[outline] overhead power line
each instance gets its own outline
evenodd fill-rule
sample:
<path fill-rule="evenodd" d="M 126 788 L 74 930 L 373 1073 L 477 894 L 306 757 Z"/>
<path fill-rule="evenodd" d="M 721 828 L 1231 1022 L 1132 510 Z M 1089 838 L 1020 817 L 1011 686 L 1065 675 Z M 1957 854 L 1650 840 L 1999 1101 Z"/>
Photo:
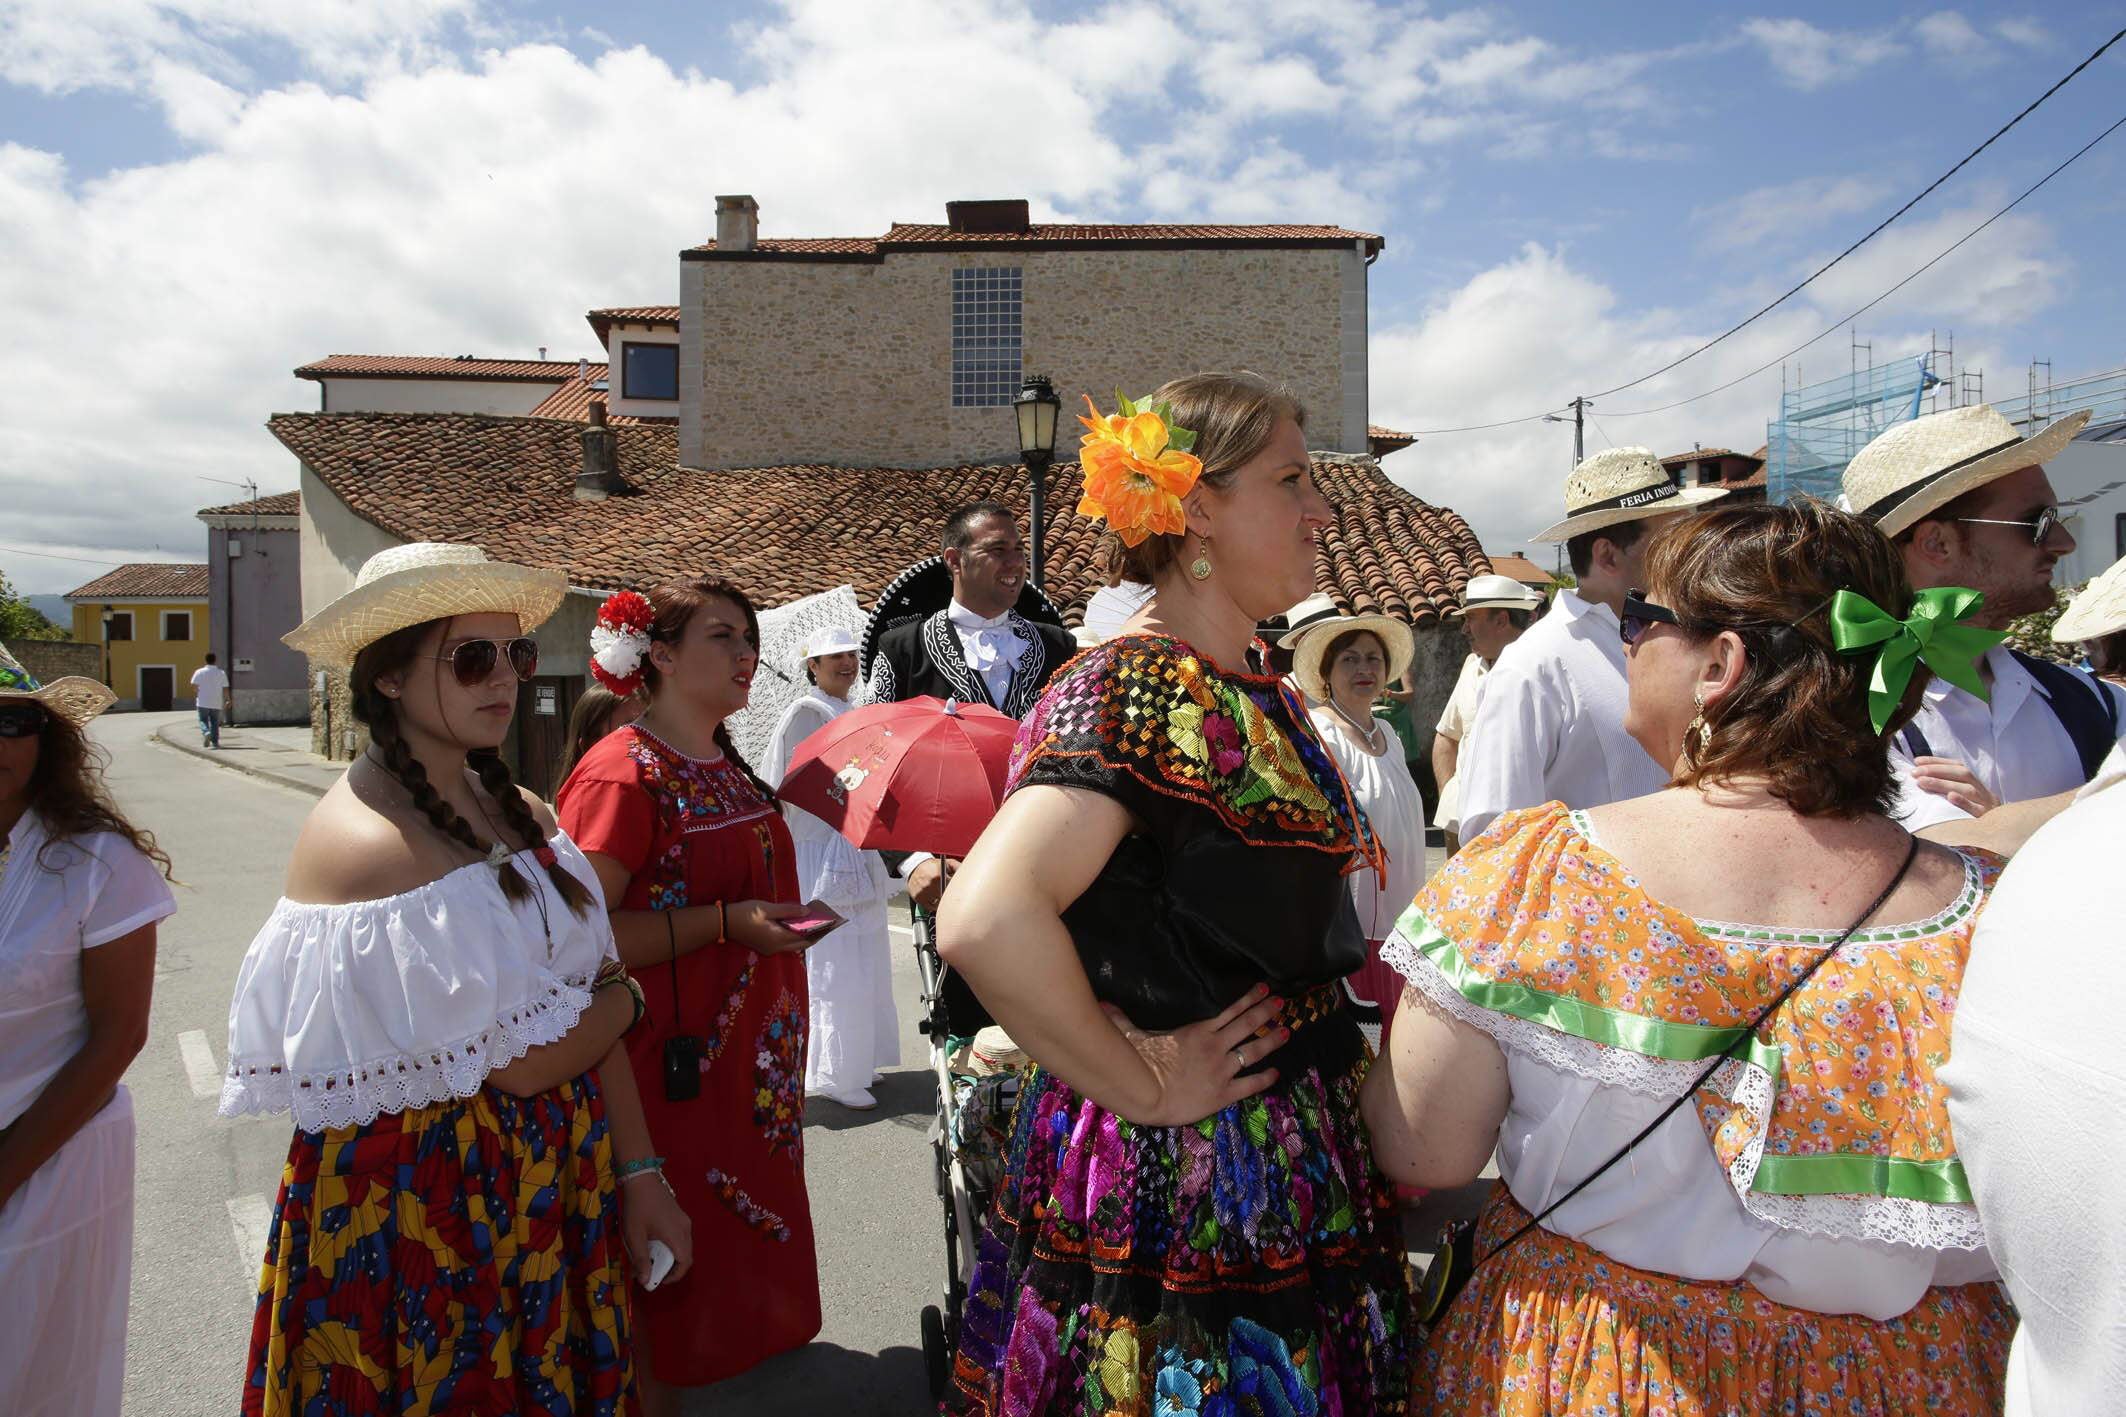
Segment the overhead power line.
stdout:
<path fill-rule="evenodd" d="M 1866 303 L 1831 323 L 1802 343 L 1746 373 L 1704 392 L 1652 408 L 1628 411 L 1613 411 L 1610 416 L 1620 418 L 1643 416 L 1679 408 L 1728 390 L 1781 364 L 1885 301 L 2006 215 L 2081 157 L 2126 124 L 2126 117 L 2122 117 L 2052 169 L 2011 201 L 1936 255 Z"/>
<path fill-rule="evenodd" d="M 116 561 L 77 557 L 8 546 L 0 546 L 0 553 L 38 557 L 45 559 L 73 562 L 84 564 L 115 567 L 129 563 Z"/>

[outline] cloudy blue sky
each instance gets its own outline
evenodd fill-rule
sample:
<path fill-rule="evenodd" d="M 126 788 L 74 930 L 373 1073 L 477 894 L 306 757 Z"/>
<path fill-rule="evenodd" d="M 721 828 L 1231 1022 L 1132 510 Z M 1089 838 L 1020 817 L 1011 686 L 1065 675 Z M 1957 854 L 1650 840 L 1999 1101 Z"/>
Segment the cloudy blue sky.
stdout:
<path fill-rule="evenodd" d="M 894 220 L 935 220 L 950 197 L 1025 195 L 1047 219 L 1341 222 L 1387 235 L 1371 279 L 1373 419 L 1414 430 L 1511 418 L 1638 375 L 1724 328 L 1878 221 L 2095 48 L 2120 22 L 2114 5 L 1978 6 L 1433 5 L 1366 0 L 1124 0 L 1084 5 L 922 0 L 596 6 L 575 11 L 503 0 L 0 0 L 0 401 L 0 567 L 22 590 L 60 592 L 119 559 L 194 559 L 204 548 L 194 509 L 237 494 L 205 477 L 292 487 L 294 465 L 260 427 L 270 411 L 316 406 L 291 367 L 329 351 L 593 355 L 586 307 L 676 299 L 677 249 L 711 234 L 715 192 L 755 193 L 765 235 L 873 234 Z M 2050 358 L 2059 376 L 2123 364 L 2125 132 L 1859 323 L 1878 356 L 1924 351 L 1931 331 L 1953 331 L 1958 365 L 1984 371 L 1989 392 L 2020 392 L 2031 358 Z M 1770 361 L 1906 275 L 2126 112 L 2124 44 L 1901 222 L 1796 301 L 1675 374 L 1597 404 L 1588 443 L 1758 446 L 1781 389 L 1779 368 L 1684 409 L 1633 417 Z M 1553 516 L 1571 430 L 1537 422 L 1480 434 L 1431 436 L 1387 465 L 1409 487 L 1468 515 L 1493 549 L 1512 549 Z M 1843 372 L 1851 356 L 1843 330 L 1798 357 L 1804 377 Z"/>

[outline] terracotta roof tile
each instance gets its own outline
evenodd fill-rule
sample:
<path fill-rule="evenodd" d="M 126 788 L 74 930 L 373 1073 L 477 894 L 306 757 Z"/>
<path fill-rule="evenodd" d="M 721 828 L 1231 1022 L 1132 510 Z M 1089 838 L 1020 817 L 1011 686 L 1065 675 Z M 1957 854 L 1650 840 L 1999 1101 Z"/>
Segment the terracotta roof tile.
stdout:
<path fill-rule="evenodd" d="M 184 600 L 189 599 L 204 600 L 209 596 L 209 566 L 204 563 L 127 563 L 67 593 L 67 600 L 126 597 Z"/>
<path fill-rule="evenodd" d="M 680 306 L 662 306 L 609 307 L 589 311 L 586 317 L 601 345 L 607 344 L 613 324 L 628 323 L 678 327 L 680 320 Z"/>
<path fill-rule="evenodd" d="M 581 378 L 573 376 L 529 412 L 530 417 L 569 419 L 578 422 L 588 422 L 591 401 L 600 398 L 610 400 L 610 390 L 593 386 L 608 379 L 607 363 L 589 364 Z M 607 422 L 614 425 L 645 423 L 676 423 L 674 417 L 649 417 L 615 414 L 609 410 Z"/>
<path fill-rule="evenodd" d="M 1698 460 L 1737 456 L 1732 450 L 1724 448 L 1700 448 L 1664 457 L 1660 461 L 1664 467 L 1672 467 Z"/>
<path fill-rule="evenodd" d="M 1368 425 L 1368 442 L 1371 453 L 1377 457 L 1412 446 L 1418 441 L 1417 435 L 1387 428 L 1379 425 Z"/>
<path fill-rule="evenodd" d="M 572 497 L 581 451 L 575 428 L 557 419 L 367 413 L 275 415 L 269 429 L 356 513 L 399 538 L 475 541 L 497 557 L 565 568 L 573 584 L 597 588 L 636 587 L 714 567 L 772 606 L 845 582 L 869 599 L 910 563 L 934 551 L 937 526 L 950 509 L 990 497 L 1026 513 L 1026 474 L 1018 464 L 903 470 L 805 466 L 713 471 L 677 468 L 677 429 L 672 423 L 623 425 L 615 429 L 617 469 L 637 493 L 586 503 Z M 1320 456 L 1316 480 L 1339 514 L 1316 552 L 1319 585 L 1345 608 L 1379 609 L 1423 627 L 1454 605 L 1467 578 L 1490 568 L 1474 535 L 1457 514 L 1422 502 L 1386 478 L 1373 459 Z M 1051 469 L 1046 573 L 1052 595 L 1073 621 L 1101 580 L 1095 568 L 1100 527 L 1074 514 L 1076 464 Z"/>
<path fill-rule="evenodd" d="M 1492 572 L 1524 584 L 1546 587 L 1556 583 L 1554 576 L 1521 554 L 1509 554 L 1489 556 Z"/>
<path fill-rule="evenodd" d="M 296 490 L 260 497 L 255 500 L 201 509 L 197 515 L 229 515 L 294 516 L 300 513 L 300 494 Z"/>
<path fill-rule="evenodd" d="M 748 252 L 722 250 L 713 239 L 691 249 L 695 253 L 713 253 L 728 257 L 839 257 L 876 258 L 889 251 L 997 247 L 1145 246 L 1186 247 L 1246 245 L 1293 246 L 1335 246 L 1364 241 L 1377 250 L 1385 241 L 1377 234 L 1324 225 L 1098 224 L 1032 224 L 1020 231 L 968 231 L 941 224 L 894 223 L 882 237 L 761 238 Z"/>
<path fill-rule="evenodd" d="M 299 378 L 350 377 L 454 378 L 507 381 L 553 382 L 574 376 L 578 360 L 558 361 L 491 359 L 463 356 L 450 357 L 335 354 L 299 367 L 292 372 Z"/>

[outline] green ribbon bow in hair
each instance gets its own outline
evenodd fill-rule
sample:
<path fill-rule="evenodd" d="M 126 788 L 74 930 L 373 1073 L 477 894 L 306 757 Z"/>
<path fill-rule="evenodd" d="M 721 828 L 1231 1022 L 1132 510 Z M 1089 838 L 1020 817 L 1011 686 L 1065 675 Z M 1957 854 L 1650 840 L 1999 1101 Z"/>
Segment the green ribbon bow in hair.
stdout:
<path fill-rule="evenodd" d="M 1841 653 L 1858 654 L 1879 647 L 1869 686 L 1869 705 L 1873 729 L 1880 735 L 1900 705 L 1919 661 L 1947 681 L 1986 702 L 1989 694 L 1976 669 L 1979 657 L 2007 637 L 2005 631 L 1989 630 L 1962 623 L 1983 601 L 1982 591 L 1959 587 L 1939 587 L 1916 592 L 1909 616 L 1899 621 L 1865 596 L 1845 589 L 1835 592 L 1829 614 L 1833 643 Z"/>

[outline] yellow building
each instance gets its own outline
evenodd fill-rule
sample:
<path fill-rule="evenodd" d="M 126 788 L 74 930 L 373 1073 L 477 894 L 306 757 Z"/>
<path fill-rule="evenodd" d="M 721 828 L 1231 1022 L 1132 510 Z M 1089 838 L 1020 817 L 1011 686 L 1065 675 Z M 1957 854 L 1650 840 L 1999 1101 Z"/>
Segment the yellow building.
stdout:
<path fill-rule="evenodd" d="M 73 612 L 72 638 L 105 647 L 104 679 L 119 696 L 116 708 L 156 710 L 193 706 L 192 674 L 203 665 L 210 646 L 209 603 L 209 567 L 203 563 L 134 563 L 123 565 L 65 595 Z"/>

